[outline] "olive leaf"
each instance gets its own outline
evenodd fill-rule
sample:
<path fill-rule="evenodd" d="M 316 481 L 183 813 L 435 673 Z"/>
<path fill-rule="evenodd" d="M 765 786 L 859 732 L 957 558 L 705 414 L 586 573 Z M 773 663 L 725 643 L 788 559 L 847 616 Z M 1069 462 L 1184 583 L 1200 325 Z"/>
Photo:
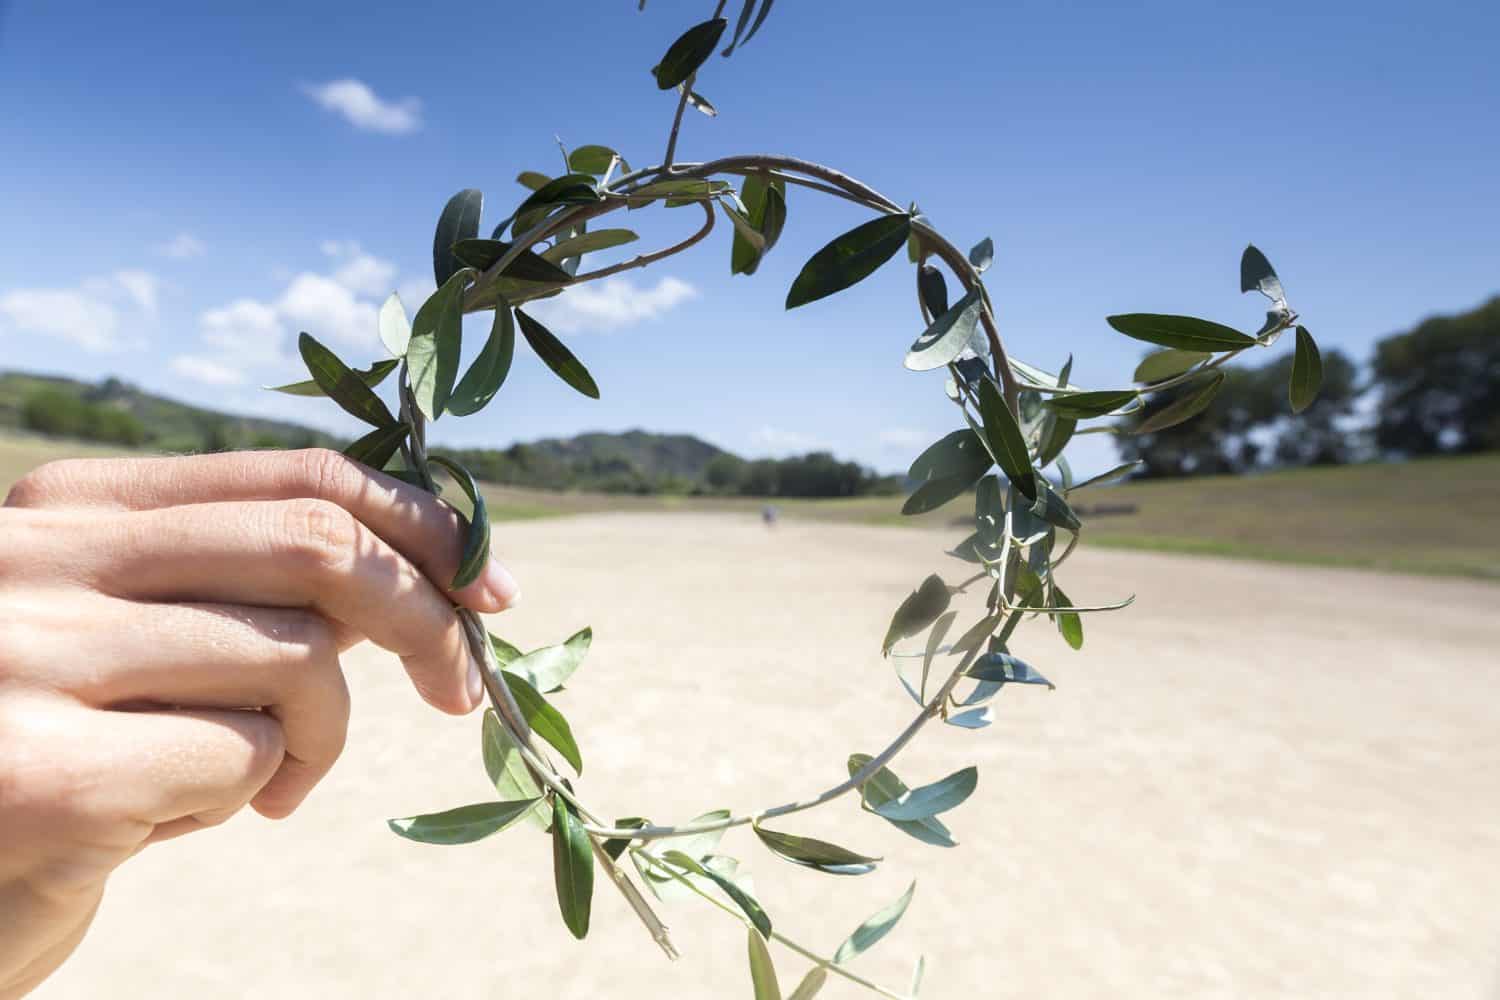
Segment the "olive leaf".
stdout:
<path fill-rule="evenodd" d="M 518 308 L 515 313 L 523 335 L 532 349 L 546 365 L 569 385 L 582 394 L 594 399 L 600 398 L 599 388 L 585 366 L 546 327 Z"/>
<path fill-rule="evenodd" d="M 1055 686 L 1027 663 L 1003 651 L 989 652 L 978 659 L 966 672 L 966 676 L 979 680 L 1003 684 L 1008 683 L 1019 683 L 1045 686 L 1052 690 Z"/>
<path fill-rule="evenodd" d="M 991 238 L 986 237 L 973 247 L 969 252 L 968 259 L 977 272 L 982 273 L 990 267 L 993 261 L 994 248 Z"/>
<path fill-rule="evenodd" d="M 1137 313 L 1109 316 L 1106 320 L 1111 327 L 1130 337 L 1163 346 L 1189 351 L 1212 352 L 1242 349 L 1256 345 L 1255 339 L 1229 327 L 1210 321 L 1187 316 Z"/>
<path fill-rule="evenodd" d="M 1081 616 L 1077 612 L 1060 612 L 1054 616 L 1059 632 L 1071 648 L 1078 650 L 1083 644 L 1084 636 Z M 1052 596 L 1052 606 L 1061 608 L 1071 606 L 1071 602 L 1061 588 L 1054 585 Z"/>
<path fill-rule="evenodd" d="M 786 218 L 785 181 L 757 172 L 745 180 L 742 193 L 745 210 L 742 223 L 731 213 L 736 229 L 731 251 L 731 274 L 754 274 L 765 255 L 779 240 Z M 749 232 L 741 231 L 747 225 Z"/>
<path fill-rule="evenodd" d="M 815 966 L 810 969 L 796 988 L 787 998 L 787 1000 L 812 1000 L 826 983 L 829 975 L 822 966 Z"/>
<path fill-rule="evenodd" d="M 872 811 L 886 819 L 897 821 L 911 821 L 929 818 L 956 807 L 969 797 L 977 786 L 977 768 L 971 766 L 954 773 L 938 782 L 912 789 L 889 801 L 870 807 Z"/>
<path fill-rule="evenodd" d="M 949 301 L 946 281 L 940 269 L 928 264 L 922 264 L 918 271 L 918 293 L 920 299 L 930 316 L 936 318 L 948 311 Z"/>
<path fill-rule="evenodd" d="M 560 265 L 564 259 L 619 246 L 635 241 L 640 237 L 630 229 L 616 228 L 590 231 L 559 241 L 540 255 L 547 262 Z"/>
<path fill-rule="evenodd" d="M 526 679 L 538 692 L 549 693 L 562 687 L 582 663 L 590 648 L 593 636 L 592 628 L 586 627 L 571 635 L 563 644 L 543 647 L 523 655 L 517 649 L 514 655 L 502 664 L 505 669 Z"/>
<path fill-rule="evenodd" d="M 681 851 L 669 850 L 661 855 L 662 860 L 713 882 L 740 907 L 752 924 L 768 940 L 772 931 L 771 920 L 757 901 L 745 890 L 730 879 L 708 867 Z"/>
<path fill-rule="evenodd" d="M 1153 433 L 1186 422 L 1207 409 L 1225 382 L 1225 375 L 1222 371 L 1214 370 L 1195 376 L 1189 384 L 1197 386 L 1147 418 L 1132 429 L 1131 433 L 1140 435 Z"/>
<path fill-rule="evenodd" d="M 552 833 L 555 888 L 560 911 L 565 924 L 576 939 L 584 939 L 588 933 L 592 898 L 594 861 L 590 839 L 569 804 L 559 798 L 555 806 Z"/>
<path fill-rule="evenodd" d="M 302 332 L 298 339 L 299 353 L 318 387 L 348 413 L 378 428 L 388 427 L 397 421 L 388 408 L 375 394 L 366 380 L 343 363 L 337 356 L 308 333 Z"/>
<path fill-rule="evenodd" d="M 1322 365 L 1320 352 L 1315 341 L 1305 327 L 1298 325 L 1296 329 L 1296 340 L 1293 364 L 1289 385 L 1289 397 L 1293 412 L 1299 413 L 1306 409 L 1315 401 L 1322 382 Z"/>
<path fill-rule="evenodd" d="M 979 387 L 979 406 L 984 428 L 984 440 L 997 464 L 1011 482 L 1030 499 L 1035 500 L 1038 493 L 1037 478 L 1031 465 L 1029 453 L 1017 421 L 994 382 L 984 378 Z"/>
<path fill-rule="evenodd" d="M 536 804 L 524 815 L 528 822 L 544 830 L 552 824 L 553 806 L 543 797 L 541 788 L 522 757 L 519 750 L 493 709 L 486 709 L 482 723 L 482 757 L 486 772 L 500 797 L 508 801 L 533 800 Z"/>
<path fill-rule="evenodd" d="M 904 246 L 911 228 L 911 218 L 904 214 L 891 214 L 869 221 L 841 235 L 821 249 L 810 258 L 794 281 L 786 300 L 786 308 L 791 309 L 825 297 L 852 286 L 870 275 Z"/>
<path fill-rule="evenodd" d="M 535 171 L 521 171 L 516 178 L 516 182 L 534 192 L 549 183 L 553 178 L 545 174 Z"/>
<path fill-rule="evenodd" d="M 490 557 L 490 524 L 484 496 L 473 476 L 465 467 L 448 458 L 435 454 L 428 457 L 429 462 L 439 466 L 449 472 L 473 505 L 466 529 L 465 540 L 458 570 L 449 585 L 450 590 L 458 590 L 475 581 L 484 570 Z"/>
<path fill-rule="evenodd" d="M 687 81 L 712 54 L 728 24 L 726 19 L 719 17 L 694 26 L 674 41 L 660 61 L 652 70 L 660 90 L 670 90 Z"/>
<path fill-rule="evenodd" d="M 748 933 L 748 958 L 752 980 L 754 1000 L 782 1000 L 782 996 L 771 956 L 764 940 L 752 928 Z"/>
<path fill-rule="evenodd" d="M 372 388 L 384 381 L 399 365 L 399 360 L 382 360 L 373 363 L 370 368 L 362 370 L 352 370 L 353 374 Z M 274 391 L 290 395 L 309 397 L 326 396 L 324 390 L 314 378 L 308 380 L 267 388 Z"/>
<path fill-rule="evenodd" d="M 440 288 L 463 266 L 453 252 L 453 245 L 459 241 L 477 236 L 482 208 L 482 193 L 475 189 L 465 189 L 452 196 L 441 213 L 434 236 L 433 249 L 434 281 Z"/>
<path fill-rule="evenodd" d="M 505 681 L 526 722 L 535 733 L 554 747 L 574 769 L 576 773 L 582 774 L 582 758 L 569 724 L 559 711 L 546 700 L 528 680 L 516 673 L 509 673 Z"/>
<path fill-rule="evenodd" d="M 872 811 L 899 800 L 911 790 L 889 767 L 882 766 L 864 782 L 860 790 L 863 805 Z M 898 829 L 930 846 L 953 847 L 957 844 L 947 827 L 932 815 L 909 820 L 898 820 L 876 812 Z M 868 766 L 873 759 L 870 755 L 857 753 L 849 756 L 847 764 L 849 774 L 852 779 Z"/>
<path fill-rule="evenodd" d="M 453 273 L 419 308 L 413 322 L 412 333 L 406 355 L 412 394 L 417 407 L 428 420 L 437 420 L 446 408 L 458 372 L 462 333 L 462 297 L 473 273 L 467 267 Z"/>
<path fill-rule="evenodd" d="M 797 865 L 836 875 L 860 875 L 872 871 L 881 858 L 862 855 L 829 842 L 777 832 L 756 824 L 752 828 L 764 845 L 776 855 Z"/>
<path fill-rule="evenodd" d="M 1265 255 L 1253 245 L 1247 245 L 1241 259 L 1241 292 L 1258 290 L 1275 304 L 1278 309 L 1285 309 L 1286 298 L 1278 276 Z"/>
<path fill-rule="evenodd" d="M 1137 390 L 1099 390 L 1053 396 L 1046 400 L 1044 405 L 1059 415 L 1074 419 L 1086 419 L 1110 414 L 1138 398 Z"/>
<path fill-rule="evenodd" d="M 882 656 L 888 656 L 893 645 L 902 639 L 919 633 L 931 625 L 947 610 L 951 597 L 949 589 L 938 575 L 934 574 L 927 577 L 918 588 L 905 598 L 893 616 L 882 645 Z"/>
<path fill-rule="evenodd" d="M 844 964 L 866 951 L 888 935 L 904 914 L 912 901 L 916 884 L 914 880 L 903 895 L 865 920 L 838 948 L 833 959 L 836 964 Z"/>
<path fill-rule="evenodd" d="M 556 263 L 526 248 L 521 251 L 506 267 L 502 274 L 513 279 L 543 283 L 569 283 L 573 277 Z M 486 271 L 511 250 L 513 244 L 501 240 L 472 238 L 459 241 L 453 245 L 453 253 L 462 263 L 479 271 Z"/>
<path fill-rule="evenodd" d="M 405 356 L 411 333 L 411 327 L 406 315 L 403 303 L 397 293 L 392 292 L 383 303 L 378 315 L 378 325 L 381 341 L 394 358 L 400 359 Z M 376 364 L 390 364 L 394 367 L 393 362 L 377 362 Z"/>
<path fill-rule="evenodd" d="M 396 423 L 374 430 L 360 438 L 344 449 L 343 453 L 346 457 L 380 471 L 397 452 L 411 430 L 408 424 Z"/>
<path fill-rule="evenodd" d="M 1136 368 L 1132 380 L 1139 383 L 1152 383 L 1171 378 L 1186 372 L 1209 358 L 1210 354 L 1199 351 L 1190 351 L 1173 348 L 1168 348 L 1148 354 Z"/>
<path fill-rule="evenodd" d="M 478 413 L 493 397 L 507 378 L 514 357 L 515 337 L 514 323 L 508 306 L 501 302 L 495 310 L 490 334 L 484 346 L 454 389 L 447 404 L 447 412 L 460 416 Z"/>
<path fill-rule="evenodd" d="M 927 448 L 913 463 L 908 472 L 908 480 L 920 483 L 904 504 L 901 512 L 906 515 L 921 514 L 938 508 L 972 488 L 994 462 L 977 434 L 971 429 L 965 428 L 951 433 Z"/>
<path fill-rule="evenodd" d="M 437 813 L 388 820 L 388 825 L 393 832 L 407 839 L 427 844 L 454 845 L 472 843 L 508 828 L 525 816 L 541 800 L 535 798 L 516 801 L 488 802 L 464 806 Z"/>
<path fill-rule="evenodd" d="M 982 294 L 977 287 L 968 292 L 950 308 L 940 314 L 920 337 L 913 343 L 904 360 L 905 368 L 915 371 L 928 371 L 948 364 L 970 345 L 984 309 Z M 934 270 L 940 281 L 942 275 Z"/>
<path fill-rule="evenodd" d="M 573 172 L 601 175 L 607 171 L 610 165 L 619 154 L 614 150 L 603 145 L 591 144 L 578 147 L 569 153 L 567 160 L 568 169 Z"/>

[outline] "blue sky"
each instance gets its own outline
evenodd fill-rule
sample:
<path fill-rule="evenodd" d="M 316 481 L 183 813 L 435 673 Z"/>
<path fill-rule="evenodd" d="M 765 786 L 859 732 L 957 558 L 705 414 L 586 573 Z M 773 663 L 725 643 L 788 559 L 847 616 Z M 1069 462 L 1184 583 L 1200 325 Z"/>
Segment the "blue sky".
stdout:
<path fill-rule="evenodd" d="M 1248 240 L 1266 251 L 1319 342 L 1366 359 L 1373 341 L 1432 313 L 1467 308 L 1500 290 L 1500 70 L 1494 57 L 1500 12 L 1496 3 L 908 3 L 782 0 L 752 45 L 705 68 L 698 86 L 722 111 L 715 121 L 689 113 L 679 158 L 780 151 L 842 167 L 900 202 L 914 200 L 961 247 L 991 235 L 998 255 L 988 280 L 1011 351 L 1048 367 L 1075 352 L 1077 380 L 1101 388 L 1127 379 L 1141 346 L 1110 331 L 1102 317 L 1118 311 L 1187 311 L 1253 330 L 1263 303 L 1237 293 L 1237 256 Z M 257 386 L 297 376 L 294 335 L 306 328 L 355 362 L 379 357 L 373 309 L 390 289 L 402 288 L 410 312 L 431 284 L 431 229 L 446 197 L 463 186 L 485 190 L 487 218 L 499 218 L 525 193 L 511 180 L 519 169 L 559 170 L 555 140 L 617 146 L 637 165 L 659 160 L 674 103 L 647 75 L 668 42 L 712 10 L 711 2 L 607 0 L 572 5 L 496 4 L 443 12 L 382 3 L 19 3 L 0 17 L 0 365 L 98 378 L 111 373 L 180 398 L 351 430 L 329 404 L 263 394 Z M 697 249 L 553 311 L 550 321 L 599 378 L 603 400 L 584 400 L 525 356 L 498 400 L 478 417 L 440 422 L 436 439 L 479 446 L 598 428 L 687 431 L 747 455 L 825 448 L 891 470 L 955 424 L 938 376 L 904 372 L 899 360 L 920 329 L 907 268 L 897 263 L 839 297 L 785 314 L 784 292 L 810 252 L 865 217 L 853 207 L 794 190 L 787 235 L 755 277 L 729 279 L 727 226 Z M 697 226 L 697 210 L 635 212 L 619 223 L 668 242 Z M 1108 460 L 1097 436 L 1080 465 Z"/>

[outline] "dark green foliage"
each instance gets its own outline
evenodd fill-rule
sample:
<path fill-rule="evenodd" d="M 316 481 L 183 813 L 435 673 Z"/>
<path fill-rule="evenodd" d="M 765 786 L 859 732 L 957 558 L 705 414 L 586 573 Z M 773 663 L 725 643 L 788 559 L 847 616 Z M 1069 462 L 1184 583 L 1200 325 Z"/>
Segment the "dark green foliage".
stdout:
<path fill-rule="evenodd" d="M 1373 379 L 1381 395 L 1374 440 L 1380 448 L 1408 455 L 1423 455 L 1447 452 L 1469 453 L 1500 448 L 1500 295 L 1465 313 L 1429 317 L 1410 330 L 1378 342 L 1373 363 Z M 1329 352 L 1323 355 L 1324 394 L 1329 391 L 1332 373 Z"/>
<path fill-rule="evenodd" d="M 89 402 L 62 389 L 42 388 L 28 395 L 21 407 L 20 426 L 42 434 L 133 446 L 141 445 L 147 441 L 147 431 L 140 421 L 125 410 L 106 404 Z"/>

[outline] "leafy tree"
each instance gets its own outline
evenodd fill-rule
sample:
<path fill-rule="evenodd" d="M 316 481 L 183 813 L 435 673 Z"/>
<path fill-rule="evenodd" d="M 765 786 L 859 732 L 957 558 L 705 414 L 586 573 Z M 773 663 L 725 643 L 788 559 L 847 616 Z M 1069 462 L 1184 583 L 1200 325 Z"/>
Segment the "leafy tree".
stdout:
<path fill-rule="evenodd" d="M 1446 452 L 1473 452 L 1500 448 L 1500 295 L 1474 309 L 1455 315 L 1430 317 L 1406 333 L 1390 336 L 1377 344 L 1373 366 L 1374 381 L 1382 393 L 1374 437 L 1381 448 L 1415 456 Z"/>

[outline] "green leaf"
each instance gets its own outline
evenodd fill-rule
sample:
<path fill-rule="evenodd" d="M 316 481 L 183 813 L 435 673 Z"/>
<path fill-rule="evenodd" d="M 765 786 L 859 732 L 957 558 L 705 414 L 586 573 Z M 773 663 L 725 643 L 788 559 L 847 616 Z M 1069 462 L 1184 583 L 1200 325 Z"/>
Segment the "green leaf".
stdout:
<path fill-rule="evenodd" d="M 1006 652 L 997 651 L 986 654 L 978 659 L 966 672 L 966 676 L 979 680 L 1002 684 L 1009 683 L 1018 683 L 1047 686 L 1050 690 L 1055 686 L 1029 665 Z"/>
<path fill-rule="evenodd" d="M 918 270 L 918 288 L 919 296 L 928 313 L 935 318 L 940 317 L 949 310 L 949 301 L 945 278 L 939 268 L 924 263 Z"/>
<path fill-rule="evenodd" d="M 524 655 L 518 654 L 503 665 L 507 670 L 523 677 L 538 691 L 548 693 L 559 689 L 579 667 L 589 651 L 592 640 L 592 629 L 586 626 L 567 639 L 563 644 L 543 647 Z"/>
<path fill-rule="evenodd" d="M 912 789 L 897 799 L 872 807 L 873 811 L 886 819 L 908 821 L 929 818 L 956 807 L 969 797 L 977 787 L 977 768 L 971 766 L 954 773 L 938 782 Z"/>
<path fill-rule="evenodd" d="M 503 667 L 508 666 L 523 655 L 522 651 L 507 641 L 489 632 L 489 640 L 494 654 L 498 663 Z"/>
<path fill-rule="evenodd" d="M 518 801 L 480 803 L 464 806 L 438 813 L 389 820 L 388 824 L 392 831 L 407 839 L 427 844 L 455 845 L 475 842 L 507 828 L 524 817 L 541 799 L 527 799 Z"/>
<path fill-rule="evenodd" d="M 660 90 L 670 90 L 687 81 L 712 54 L 727 26 L 727 20 L 720 17 L 696 25 L 688 30 L 675 41 L 652 71 Z"/>
<path fill-rule="evenodd" d="M 887 767 L 881 767 L 862 785 L 861 792 L 863 804 L 872 811 L 880 807 L 896 801 L 909 792 L 908 786 Z M 903 832 L 927 844 L 943 847 L 955 847 L 956 843 L 947 827 L 934 817 L 925 817 L 913 820 L 893 820 L 882 816 Z M 848 758 L 848 771 L 852 779 L 874 759 L 869 755 L 856 753 Z"/>
<path fill-rule="evenodd" d="M 764 940 L 753 929 L 748 931 L 748 957 L 755 1000 L 782 1000 L 782 996 L 771 956 Z"/>
<path fill-rule="evenodd" d="M 501 272 L 507 277 L 519 280 L 551 284 L 557 283 L 566 284 L 572 280 L 572 276 L 557 264 L 526 248 Z M 456 257 L 465 264 L 480 271 L 486 271 L 501 259 L 511 248 L 513 244 L 493 239 L 466 239 L 455 244 L 453 250 Z"/>
<path fill-rule="evenodd" d="M 1006 404 L 1000 390 L 992 380 L 985 379 L 980 382 L 979 407 L 984 428 L 985 442 L 1000 469 L 1017 488 L 1030 499 L 1037 499 L 1037 485 L 1028 450 L 1015 416 Z"/>
<path fill-rule="evenodd" d="M 921 683 L 918 696 L 915 700 L 920 704 L 924 703 L 926 686 L 932 662 L 939 650 L 942 640 L 956 618 L 958 612 L 950 610 L 940 617 L 934 624 L 930 630 L 928 640 L 924 650 Z"/>
<path fill-rule="evenodd" d="M 382 360 L 373 363 L 369 369 L 361 370 L 353 370 L 353 374 L 372 388 L 378 385 L 398 367 L 399 360 Z M 327 395 L 317 381 L 312 379 L 268 388 L 274 391 L 296 396 L 319 397 Z"/>
<path fill-rule="evenodd" d="M 1241 292 L 1247 292 L 1256 289 L 1279 306 L 1285 306 L 1285 295 L 1277 274 L 1264 254 L 1253 245 L 1248 245 L 1242 255 L 1241 264 Z"/>
<path fill-rule="evenodd" d="M 691 198 L 695 200 L 702 200 L 712 196 L 719 191 L 709 180 L 691 178 L 655 181 L 628 192 L 631 208 L 639 208 L 659 198 Z"/>
<path fill-rule="evenodd" d="M 829 874 L 844 875 L 859 875 L 872 871 L 881 859 L 877 857 L 868 857 L 824 841 L 777 832 L 755 824 L 754 831 L 766 847 L 785 860 Z"/>
<path fill-rule="evenodd" d="M 516 182 L 534 192 L 542 188 L 554 178 L 536 171 L 523 171 L 516 176 Z"/>
<path fill-rule="evenodd" d="M 553 706 L 523 677 L 514 673 L 509 673 L 505 680 L 526 722 L 536 734 L 553 746 L 581 776 L 582 768 L 581 755 L 569 725 L 560 712 Z"/>
<path fill-rule="evenodd" d="M 318 387 L 348 413 L 376 427 L 387 427 L 397 422 L 395 417 L 360 375 L 349 368 L 331 351 L 304 331 L 299 337 L 298 345 L 301 356 Z"/>
<path fill-rule="evenodd" d="M 741 11 L 730 43 L 720 54 L 725 57 L 730 56 L 735 48 L 740 42 L 756 4 L 756 0 L 743 0 Z"/>
<path fill-rule="evenodd" d="M 1073 485 L 1068 488 L 1069 493 L 1086 487 L 1102 485 L 1123 478 L 1140 467 L 1144 466 L 1144 461 L 1136 460 L 1121 464 L 1095 476 Z"/>
<path fill-rule="evenodd" d="M 951 597 L 949 589 L 938 575 L 934 574 L 926 578 L 918 589 L 905 598 L 894 614 L 882 645 L 882 656 L 888 656 L 893 645 L 902 639 L 919 633 L 931 625 L 947 610 Z"/>
<path fill-rule="evenodd" d="M 772 921 L 755 899 L 727 877 L 701 864 L 695 859 L 680 851 L 670 850 L 661 855 L 662 859 L 678 867 L 712 881 L 739 906 L 753 925 L 768 940 L 772 931 Z"/>
<path fill-rule="evenodd" d="M 1049 524 L 1075 532 L 1081 527 L 1081 521 L 1062 495 L 1050 486 L 1044 478 L 1039 478 L 1037 482 L 1038 496 L 1030 508 L 1030 513 Z"/>
<path fill-rule="evenodd" d="M 600 846 L 612 860 L 617 861 L 632 842 L 629 838 L 613 838 L 606 841 Z M 614 826 L 621 829 L 638 828 L 649 825 L 649 821 L 641 817 L 627 817 L 615 820 Z"/>
<path fill-rule="evenodd" d="M 992 265 L 994 252 L 992 240 L 987 236 L 970 250 L 968 257 L 971 264 L 978 272 L 982 273 Z"/>
<path fill-rule="evenodd" d="M 725 867 L 733 860 L 717 856 L 709 857 L 722 840 L 726 831 L 723 826 L 704 832 L 660 839 L 650 842 L 641 853 L 659 862 L 668 851 L 678 851 L 708 867 L 721 868 L 720 873 L 728 877 L 733 873 Z M 688 886 L 699 878 L 691 873 L 679 873 L 675 878 L 642 861 L 638 855 L 631 855 L 647 887 L 659 898 L 666 900 L 685 898 L 693 893 L 693 889 Z M 692 826 L 704 823 L 718 823 L 731 817 L 728 809 L 718 809 L 698 816 L 683 825 Z"/>
<path fill-rule="evenodd" d="M 570 171 L 595 175 L 602 175 L 608 170 L 611 163 L 618 154 L 614 149 L 601 145 L 591 144 L 578 147 L 569 154 L 567 162 Z"/>
<path fill-rule="evenodd" d="M 1065 417 L 1050 412 L 1044 420 L 1044 429 L 1038 444 L 1038 466 L 1043 467 L 1058 459 L 1076 431 L 1077 421 L 1073 418 Z"/>
<path fill-rule="evenodd" d="M 1071 648 L 1078 650 L 1083 645 L 1084 635 L 1081 616 L 1075 612 L 1060 612 L 1054 616 L 1059 632 Z M 1072 603 L 1061 588 L 1053 585 L 1052 601 L 1053 607 L 1069 607 Z"/>
<path fill-rule="evenodd" d="M 801 982 L 787 1000 L 812 1000 L 826 983 L 828 975 L 825 969 L 821 966 L 814 966 L 808 972 Z"/>
<path fill-rule="evenodd" d="M 1108 324 L 1116 330 L 1135 339 L 1188 351 L 1212 352 L 1243 349 L 1257 344 L 1253 338 L 1229 327 L 1210 321 L 1188 316 L 1136 313 L 1106 317 Z"/>
<path fill-rule="evenodd" d="M 556 209 L 563 206 L 596 204 L 601 198 L 596 181 L 590 174 L 570 173 L 550 181 L 535 191 L 519 206 L 512 217 L 501 222 L 491 234 L 496 240 L 509 224 L 514 235 L 519 236 L 528 232 Z"/>
<path fill-rule="evenodd" d="M 447 411 L 458 416 L 470 415 L 479 411 L 487 405 L 506 380 L 513 359 L 515 343 L 514 323 L 508 307 L 501 303 L 495 310 L 491 331 L 485 345 L 454 389 L 447 405 Z"/>
<path fill-rule="evenodd" d="M 914 967 L 910 988 L 908 992 L 910 997 L 914 998 L 918 996 L 925 972 L 925 956 L 920 956 Z"/>
<path fill-rule="evenodd" d="M 739 44 L 742 46 L 748 43 L 757 33 L 769 14 L 774 3 L 774 0 L 763 0 L 763 3 L 756 18 L 745 37 Z"/>
<path fill-rule="evenodd" d="M 556 374 L 577 391 L 593 399 L 600 399 L 600 392 L 598 386 L 584 365 L 543 325 L 518 308 L 515 313 L 523 335 L 537 356 Z"/>
<path fill-rule="evenodd" d="M 482 754 L 485 770 L 501 799 L 512 801 L 531 799 L 537 802 L 526 815 L 528 822 L 544 830 L 551 825 L 553 812 L 551 804 L 543 797 L 541 788 L 525 763 L 518 749 L 493 709 L 486 709 L 482 724 Z"/>
<path fill-rule="evenodd" d="M 490 526 L 485 499 L 472 474 L 461 465 L 441 455 L 429 455 L 429 462 L 439 466 L 449 472 L 468 498 L 472 506 L 472 515 L 467 526 L 465 540 L 459 567 L 449 586 L 450 590 L 458 590 L 475 581 L 484 570 L 490 557 Z"/>
<path fill-rule="evenodd" d="M 378 471 L 383 469 L 399 448 L 411 430 L 409 425 L 398 423 L 381 428 L 377 428 L 349 445 L 343 452 L 346 457 L 366 465 Z"/>
<path fill-rule="evenodd" d="M 1296 342 L 1289 388 L 1290 403 L 1294 412 L 1300 413 L 1315 401 L 1322 382 L 1322 365 L 1320 352 L 1312 336 L 1304 327 L 1299 325 L 1296 329 Z"/>
<path fill-rule="evenodd" d="M 1143 359 L 1134 372 L 1133 381 L 1140 383 L 1152 383 L 1168 379 L 1183 373 L 1211 357 L 1208 353 L 1169 348 L 1149 354 Z"/>
<path fill-rule="evenodd" d="M 825 297 L 852 286 L 870 275 L 904 246 L 911 228 L 911 218 L 904 214 L 885 215 L 860 225 L 833 240 L 810 258 L 794 281 L 786 300 L 786 308 L 791 309 Z"/>
<path fill-rule="evenodd" d="M 631 230 L 619 228 L 585 232 L 570 238 L 560 240 L 553 246 L 542 252 L 541 257 L 548 262 L 559 265 L 564 259 L 581 255 L 630 243 L 638 239 L 638 235 Z"/>
<path fill-rule="evenodd" d="M 590 918 L 594 862 L 590 838 L 573 813 L 571 806 L 559 799 L 554 812 L 552 831 L 555 888 L 561 914 L 566 925 L 575 938 L 583 940 L 588 932 Z"/>
<path fill-rule="evenodd" d="M 950 363 L 971 344 L 984 307 L 981 291 L 976 287 L 967 293 L 951 307 L 937 317 L 928 328 L 911 346 L 904 360 L 904 366 L 911 371 L 927 371 L 942 367 Z"/>
<path fill-rule="evenodd" d="M 1189 384 L 1196 387 L 1154 414 L 1132 429 L 1131 433 L 1139 435 L 1153 433 L 1182 423 L 1198 415 L 1210 405 L 1225 381 L 1225 375 L 1222 371 L 1214 370 L 1195 377 Z"/>
<path fill-rule="evenodd" d="M 1053 396 L 1047 399 L 1044 405 L 1061 416 L 1073 419 L 1085 419 L 1109 414 L 1138 398 L 1136 390 L 1098 390 Z"/>
<path fill-rule="evenodd" d="M 748 222 L 760 239 L 740 232 L 737 223 L 731 256 L 731 274 L 754 274 L 764 256 L 779 241 L 786 219 L 785 182 L 779 178 L 769 178 L 763 174 L 753 174 L 745 180 L 742 193 Z"/>
<path fill-rule="evenodd" d="M 383 344 L 394 358 L 401 358 L 405 356 L 411 335 L 411 326 L 407 319 L 403 304 L 397 293 L 393 292 L 382 305 L 378 317 L 379 334 Z"/>
<path fill-rule="evenodd" d="M 453 253 L 453 246 L 456 242 L 477 236 L 482 207 L 482 193 L 475 189 L 464 189 L 450 198 L 440 216 L 434 236 L 433 255 L 435 284 L 441 288 L 462 266 Z"/>
<path fill-rule="evenodd" d="M 886 936 L 903 916 L 913 897 L 916 884 L 914 880 L 904 894 L 890 905 L 878 911 L 861 924 L 837 950 L 833 959 L 836 964 L 844 964 L 866 951 Z"/>
<path fill-rule="evenodd" d="M 437 420 L 446 408 L 458 372 L 462 333 L 462 298 L 472 272 L 465 268 L 456 272 L 427 299 L 414 318 L 412 334 L 406 356 L 413 395 L 418 408 L 430 420 Z"/>
<path fill-rule="evenodd" d="M 921 484 L 902 507 L 902 514 L 924 513 L 941 506 L 972 488 L 994 461 L 973 429 L 966 428 L 947 435 L 927 448 L 912 464 L 908 472 L 908 478 Z"/>

